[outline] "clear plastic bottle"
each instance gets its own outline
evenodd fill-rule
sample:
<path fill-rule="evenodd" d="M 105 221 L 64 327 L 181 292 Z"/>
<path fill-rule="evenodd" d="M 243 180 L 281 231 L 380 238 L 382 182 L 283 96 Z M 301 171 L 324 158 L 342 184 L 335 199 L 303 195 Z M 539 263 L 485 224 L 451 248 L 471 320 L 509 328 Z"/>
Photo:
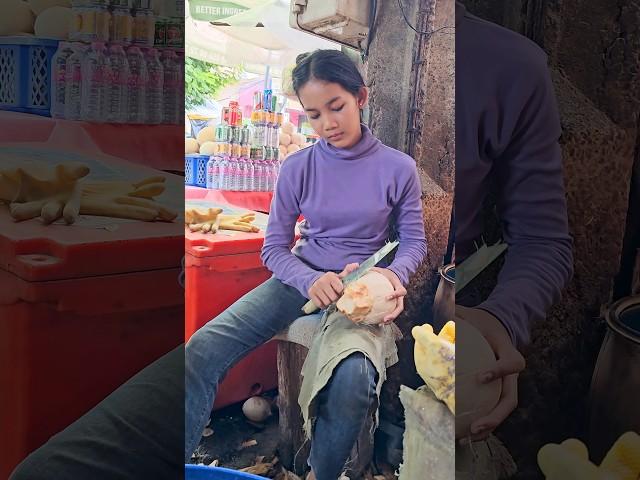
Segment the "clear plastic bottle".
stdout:
<path fill-rule="evenodd" d="M 177 64 L 177 57 L 175 51 L 171 49 L 165 49 L 162 55 L 162 63 L 164 70 L 163 103 L 163 123 L 168 124 L 178 124 L 180 119 L 180 113 L 183 103 L 183 98 L 179 98 L 180 86 L 180 81 L 184 81 L 180 77 L 181 73 L 181 69 Z"/>
<path fill-rule="evenodd" d="M 88 121 L 102 121 L 105 117 L 107 101 L 107 80 L 109 75 L 105 53 L 105 44 L 102 42 L 93 42 L 90 49 L 85 56 L 82 63 L 82 86 L 81 119 Z"/>
<path fill-rule="evenodd" d="M 220 173 L 220 157 L 218 155 L 210 157 L 207 163 L 207 172 L 206 189 L 219 189 Z"/>
<path fill-rule="evenodd" d="M 221 159 L 219 163 L 218 190 L 230 190 L 231 182 L 229 160 L 228 156 L 224 155 Z"/>
<path fill-rule="evenodd" d="M 71 43 L 67 42 L 60 42 L 58 49 L 52 59 L 52 82 L 51 115 L 55 118 L 65 118 L 66 74 L 67 61 L 74 54 L 74 49 Z"/>
<path fill-rule="evenodd" d="M 110 45 L 107 59 L 108 69 L 110 77 L 107 86 L 107 103 L 105 116 L 108 122 L 119 123 L 124 123 L 128 121 L 127 97 L 127 88 L 129 73 L 129 67 L 126 55 L 122 45 Z"/>
<path fill-rule="evenodd" d="M 129 67 L 129 71 L 127 95 L 128 121 L 131 123 L 143 123 L 145 118 L 145 110 L 146 88 L 148 80 L 148 74 L 145 60 L 140 48 L 133 46 L 127 49 L 127 59 Z"/>
<path fill-rule="evenodd" d="M 150 124 L 160 124 L 163 119 L 163 97 L 164 75 L 164 69 L 160 59 L 158 50 L 154 48 L 150 48 L 145 50 L 145 58 L 147 67 L 148 77 L 145 101 L 146 105 L 145 112 L 145 123 Z"/>
<path fill-rule="evenodd" d="M 244 185 L 243 190 L 249 192 L 254 191 L 255 166 L 254 161 L 250 159 L 247 159 L 246 164 L 246 175 L 244 179 Z"/>
<path fill-rule="evenodd" d="M 65 118 L 71 120 L 79 120 L 81 117 L 82 93 L 82 65 L 84 57 L 86 53 L 86 46 L 78 44 L 74 44 L 74 52 L 67 61 L 65 73 Z"/>

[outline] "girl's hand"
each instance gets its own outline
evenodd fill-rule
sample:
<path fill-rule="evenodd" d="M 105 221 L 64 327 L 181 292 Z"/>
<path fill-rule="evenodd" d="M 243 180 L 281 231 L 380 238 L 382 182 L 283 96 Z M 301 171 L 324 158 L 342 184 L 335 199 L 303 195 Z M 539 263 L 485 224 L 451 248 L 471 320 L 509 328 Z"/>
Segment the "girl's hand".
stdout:
<path fill-rule="evenodd" d="M 525 360 L 521 353 L 515 348 L 505 328 L 497 318 L 484 310 L 456 305 L 455 310 L 455 319 L 462 319 L 476 327 L 485 338 L 493 350 L 497 360 L 493 369 L 487 372 L 481 372 L 481 382 L 488 383 L 497 378 L 502 378 L 502 392 L 498 403 L 494 409 L 484 417 L 476 420 L 471 426 L 471 442 L 478 441 L 484 439 L 508 417 L 517 406 L 518 402 L 518 375 L 525 367 Z M 463 439 L 461 443 L 468 443 L 469 439 Z"/>
<path fill-rule="evenodd" d="M 318 279 L 314 283 L 308 291 L 310 298 L 317 307 L 321 309 L 325 309 L 330 305 L 339 299 L 343 292 L 344 288 L 342 283 L 342 279 L 351 272 L 358 268 L 358 262 L 346 265 L 344 269 L 339 275 L 333 272 L 328 272 Z"/>
<path fill-rule="evenodd" d="M 392 323 L 402 312 L 404 308 L 404 298 L 407 294 L 407 290 L 402 284 L 399 278 L 393 271 L 386 268 L 373 267 L 370 271 L 375 271 L 385 276 L 391 283 L 394 288 L 394 292 L 386 298 L 389 300 L 397 299 L 397 306 L 395 310 L 389 314 L 383 319 L 383 323 L 386 324 Z"/>

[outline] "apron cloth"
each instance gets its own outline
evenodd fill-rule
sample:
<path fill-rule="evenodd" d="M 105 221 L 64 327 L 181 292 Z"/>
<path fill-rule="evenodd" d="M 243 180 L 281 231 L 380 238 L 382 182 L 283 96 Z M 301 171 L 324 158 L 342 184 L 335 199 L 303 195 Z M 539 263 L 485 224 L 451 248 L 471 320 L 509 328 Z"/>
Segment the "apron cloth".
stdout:
<path fill-rule="evenodd" d="M 305 437 L 310 440 L 316 413 L 315 397 L 326 386 L 339 363 L 351 354 L 362 353 L 371 361 L 377 371 L 376 402 L 374 428 L 378 426 L 378 405 L 381 389 L 386 377 L 386 369 L 398 362 L 396 342 L 402 336 L 397 326 L 393 324 L 381 326 L 356 325 L 332 306 L 323 316 L 314 336 L 302 369 L 303 380 L 298 401 L 303 415 Z"/>

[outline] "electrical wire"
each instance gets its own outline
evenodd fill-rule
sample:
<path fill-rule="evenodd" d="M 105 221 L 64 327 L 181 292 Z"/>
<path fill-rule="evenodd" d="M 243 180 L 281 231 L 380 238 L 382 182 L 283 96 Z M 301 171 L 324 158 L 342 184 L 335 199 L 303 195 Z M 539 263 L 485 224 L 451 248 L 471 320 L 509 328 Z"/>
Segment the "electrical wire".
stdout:
<path fill-rule="evenodd" d="M 374 38 L 377 24 L 376 20 L 377 20 L 378 3 L 377 0 L 370 0 L 370 10 L 369 29 L 366 47 L 362 54 L 362 59 L 363 61 L 368 58 L 370 46 Z"/>
<path fill-rule="evenodd" d="M 446 29 L 454 29 L 454 26 L 444 26 L 434 30 L 430 31 L 420 31 L 415 28 L 410 22 L 404 10 L 401 0 L 397 0 L 398 6 L 402 14 L 403 18 L 405 22 L 412 30 L 418 34 L 431 36 L 433 34 Z"/>

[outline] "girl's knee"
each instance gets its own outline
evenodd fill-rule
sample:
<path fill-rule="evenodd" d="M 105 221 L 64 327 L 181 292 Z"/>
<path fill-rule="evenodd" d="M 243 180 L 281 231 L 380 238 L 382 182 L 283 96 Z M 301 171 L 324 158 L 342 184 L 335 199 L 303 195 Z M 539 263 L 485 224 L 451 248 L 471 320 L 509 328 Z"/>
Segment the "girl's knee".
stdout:
<path fill-rule="evenodd" d="M 340 362 L 334 371 L 331 382 L 332 386 L 339 388 L 343 391 L 352 395 L 357 392 L 358 393 L 375 394 L 378 374 L 376 369 L 372 362 L 362 353 L 358 352 L 350 355 Z"/>

